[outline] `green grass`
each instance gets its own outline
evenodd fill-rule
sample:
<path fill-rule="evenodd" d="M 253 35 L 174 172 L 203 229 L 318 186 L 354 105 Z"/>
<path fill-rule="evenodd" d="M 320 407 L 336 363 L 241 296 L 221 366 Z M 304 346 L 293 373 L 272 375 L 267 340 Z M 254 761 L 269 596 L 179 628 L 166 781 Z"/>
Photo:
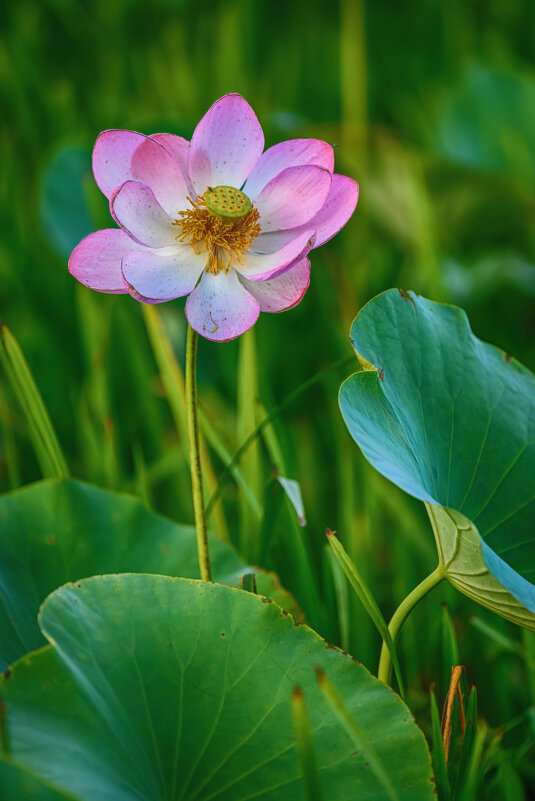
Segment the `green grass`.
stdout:
<path fill-rule="evenodd" d="M 535 7 L 529 0 L 430 4 L 422 0 L 402 4 L 343 0 L 336 6 L 316 0 L 304 4 L 242 0 L 178 1 L 96 0 L 85 6 L 68 0 L 22 0 L 1 10 L 3 36 L 0 44 L 1 168 L 0 314 L 23 348 L 73 476 L 140 495 L 154 508 L 182 522 L 193 518 L 182 431 L 150 343 L 141 307 L 129 297 L 94 295 L 67 274 L 67 254 L 85 232 L 110 224 L 106 204 L 91 180 L 89 152 L 99 131 L 119 126 L 149 133 L 164 130 L 188 136 L 209 105 L 226 91 L 240 91 L 256 109 L 270 144 L 296 136 L 320 137 L 336 144 L 336 169 L 360 181 L 361 194 L 357 213 L 340 236 L 312 255 L 312 287 L 296 310 L 280 315 L 262 315 L 252 335 L 224 345 L 199 342 L 199 388 L 209 457 L 216 477 L 256 423 L 298 386 L 352 352 L 347 334 L 355 313 L 371 296 L 393 285 L 464 306 L 477 335 L 504 348 L 535 369 L 534 265 L 535 81 L 531 65 Z M 325 527 L 334 529 L 388 618 L 399 601 L 435 566 L 432 537 L 423 508 L 378 476 L 364 462 L 345 429 L 336 404 L 339 384 L 353 369 L 337 367 L 284 409 L 240 464 L 242 482 L 228 481 L 220 510 L 231 540 L 246 555 L 257 552 L 296 594 L 311 623 L 331 641 L 340 642 L 374 671 L 381 641 L 352 590 L 341 591 L 324 536 Z M 448 602 L 460 659 L 478 690 L 480 717 L 489 724 L 490 789 L 481 798 L 496 798 L 518 775 L 521 786 L 534 788 L 533 639 L 441 586 L 417 608 L 401 634 L 399 653 L 410 704 L 429 734 L 428 686 L 434 682 L 442 704 L 453 629 L 443 623 L 442 601 Z M 23 410 L 3 371 L 0 378 L 0 491 L 36 480 L 42 475 Z M 181 300 L 159 308 L 177 360 L 183 363 L 186 330 Z M 301 483 L 308 525 L 301 529 L 279 485 L 270 484 L 273 468 Z"/>

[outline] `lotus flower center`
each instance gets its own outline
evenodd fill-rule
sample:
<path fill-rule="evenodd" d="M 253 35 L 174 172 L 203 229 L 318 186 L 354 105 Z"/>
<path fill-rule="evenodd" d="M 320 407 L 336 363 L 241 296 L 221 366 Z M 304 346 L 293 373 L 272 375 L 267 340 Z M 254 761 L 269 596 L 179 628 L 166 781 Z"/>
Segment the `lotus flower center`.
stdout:
<path fill-rule="evenodd" d="M 205 203 L 210 213 L 214 216 L 218 216 L 225 222 L 232 223 L 242 218 L 251 210 L 252 206 L 251 201 L 242 191 L 229 186 L 222 185 L 214 188 L 209 187 L 204 196 Z"/>
<path fill-rule="evenodd" d="M 204 194 L 193 201 L 189 198 L 192 208 L 180 212 L 173 224 L 179 227 L 180 231 L 176 238 L 180 241 L 189 243 L 196 254 L 206 253 L 206 270 L 216 275 L 220 270 L 227 271 L 235 260 L 242 265 L 246 252 L 261 230 L 258 222 L 260 215 L 249 199 L 241 190 L 222 185 L 215 187 L 209 187 Z"/>

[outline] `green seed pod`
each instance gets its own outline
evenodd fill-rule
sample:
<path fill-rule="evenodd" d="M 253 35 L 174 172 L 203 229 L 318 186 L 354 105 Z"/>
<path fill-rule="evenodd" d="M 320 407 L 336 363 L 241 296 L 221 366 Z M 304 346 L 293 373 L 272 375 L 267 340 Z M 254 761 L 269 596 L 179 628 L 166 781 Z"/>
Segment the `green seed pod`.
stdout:
<path fill-rule="evenodd" d="M 242 218 L 251 210 L 252 206 L 251 202 L 247 196 L 241 191 L 235 188 L 228 186 L 223 185 L 213 188 L 209 187 L 204 196 L 204 200 L 211 215 L 219 217 L 226 223 L 232 223 Z"/>

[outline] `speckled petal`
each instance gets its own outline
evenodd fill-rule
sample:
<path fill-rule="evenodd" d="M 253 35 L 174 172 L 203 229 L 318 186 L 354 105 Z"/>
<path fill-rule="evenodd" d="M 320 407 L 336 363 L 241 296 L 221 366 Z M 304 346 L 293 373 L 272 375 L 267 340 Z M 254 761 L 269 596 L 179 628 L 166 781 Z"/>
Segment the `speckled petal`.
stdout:
<path fill-rule="evenodd" d="M 188 154 L 190 142 L 184 138 L 175 134 L 163 133 L 151 134 L 151 138 L 156 140 L 160 144 L 170 153 L 178 165 L 185 180 L 190 198 L 195 196 L 193 188 L 189 179 L 188 166 Z"/>
<path fill-rule="evenodd" d="M 251 281 L 240 275 L 240 280 L 244 287 L 258 300 L 261 312 L 281 312 L 293 308 L 301 301 L 310 283 L 310 261 L 306 256 L 281 275 L 265 281 Z"/>
<path fill-rule="evenodd" d="M 316 228 L 316 238 L 313 247 L 318 247 L 332 238 L 348 221 L 352 215 L 358 202 L 359 186 L 353 179 L 341 175 L 333 174 L 331 188 L 324 205 L 315 217 L 308 224 L 290 230 L 269 232 L 260 234 L 253 243 L 254 251 L 261 253 L 271 253 L 287 244 L 306 228 Z"/>
<path fill-rule="evenodd" d="M 215 275 L 204 271 L 199 286 L 188 296 L 185 309 L 187 318 L 192 328 L 204 337 L 214 341 L 224 342 L 236 338 L 254 325 L 260 313 L 259 303 L 241 284 L 235 271 L 231 269 L 226 273 L 220 271 Z"/>
<path fill-rule="evenodd" d="M 136 243 L 121 229 L 104 229 L 91 234 L 83 239 L 74 250 L 69 259 L 68 269 L 73 276 L 84 285 L 94 290 L 106 293 L 119 294 L 128 293 L 128 288 L 121 273 L 121 262 L 124 255 L 134 249 L 145 250 Z"/>
<path fill-rule="evenodd" d="M 187 206 L 186 197 L 188 193 L 185 181 L 179 166 L 171 154 L 155 139 L 135 132 L 122 130 L 109 130 L 101 133 L 97 139 L 93 152 L 93 170 L 96 182 L 104 194 L 109 198 L 116 187 L 128 180 L 137 180 L 149 186 L 164 209 L 174 217 Z"/>
<path fill-rule="evenodd" d="M 206 258 L 195 254 L 189 245 L 181 245 L 157 250 L 132 251 L 124 256 L 122 263 L 122 270 L 124 278 L 130 288 L 142 298 L 157 301 L 169 300 L 189 294 L 195 287 L 206 262 Z"/>
<path fill-rule="evenodd" d="M 334 167 L 334 156 L 333 147 L 324 141 L 315 139 L 294 139 L 278 143 L 264 152 L 245 183 L 243 190 L 251 200 L 255 200 L 259 193 L 267 184 L 271 180 L 286 168 L 304 165 L 316 165 L 328 170 L 332 174 Z"/>
<path fill-rule="evenodd" d="M 208 186 L 227 185 L 240 188 L 258 161 L 264 146 L 264 136 L 261 127 L 253 110 L 244 98 L 237 94 L 229 94 L 214 103 L 198 124 L 193 134 L 189 150 L 188 163 L 189 173 L 192 184 L 198 194 L 203 194 Z"/>
<path fill-rule="evenodd" d="M 161 207 L 150 188 L 144 184 L 136 181 L 127 181 L 115 189 L 110 198 L 110 211 L 116 222 L 132 237 L 141 244 L 154 248 L 160 248 L 176 244 L 177 227 L 173 225 L 173 218 Z"/>
<path fill-rule="evenodd" d="M 316 229 L 316 239 L 314 247 L 319 247 L 336 235 L 348 221 L 354 212 L 358 201 L 359 191 L 359 184 L 351 178 L 334 173 L 330 191 L 324 204 L 320 211 L 309 224 Z"/>
<path fill-rule="evenodd" d="M 250 280 L 257 281 L 267 280 L 282 272 L 295 262 L 305 256 L 314 244 L 314 229 L 303 232 L 279 249 L 273 252 L 260 254 L 256 253 L 246 253 L 242 264 L 233 264 L 236 270 Z"/>
<path fill-rule="evenodd" d="M 260 224 L 262 232 L 275 231 L 294 228 L 305 224 L 315 216 L 325 203 L 330 189 L 332 177 L 328 170 L 312 165 L 285 168 L 262 189 L 255 201 L 255 205 L 260 214 Z"/>

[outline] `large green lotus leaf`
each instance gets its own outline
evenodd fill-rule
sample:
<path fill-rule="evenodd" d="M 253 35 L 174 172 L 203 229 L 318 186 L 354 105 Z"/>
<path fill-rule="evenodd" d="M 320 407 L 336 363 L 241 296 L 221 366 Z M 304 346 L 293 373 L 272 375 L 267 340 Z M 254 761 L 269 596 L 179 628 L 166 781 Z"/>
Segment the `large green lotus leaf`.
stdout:
<path fill-rule="evenodd" d="M 433 506 L 445 507 L 462 515 L 460 526 L 450 517 L 435 513 L 434 531 L 447 552 L 452 538 L 459 545 L 463 538 L 479 546 L 470 549 L 472 562 L 468 563 L 464 547 L 462 560 L 450 560 L 450 579 L 455 572 L 465 578 L 453 580 L 462 591 L 502 615 L 535 629 L 535 450 L 535 376 L 506 353 L 475 338 L 463 310 L 393 289 L 380 295 L 365 306 L 354 321 L 351 332 L 352 343 L 366 369 L 350 377 L 341 387 L 340 404 L 345 423 L 371 465 L 407 492 Z M 479 586 L 474 576 L 486 573 L 489 585 Z"/>
<path fill-rule="evenodd" d="M 105 491 L 73 480 L 51 480 L 40 482 L 0 497 L 0 671 L 25 653 L 38 647 L 44 642 L 37 623 L 38 608 L 50 591 L 67 582 L 102 573 L 141 572 L 195 578 L 199 576 L 195 532 L 193 527 L 177 524 L 148 510 L 132 496 Z M 210 549 L 215 581 L 237 586 L 246 567 L 233 550 L 216 538 L 210 538 Z M 260 573 L 257 577 L 258 591 L 277 601 L 294 613 L 297 608 L 290 595 L 284 592 L 273 575 Z"/>
<path fill-rule="evenodd" d="M 305 801 L 290 723 L 292 687 L 301 686 L 308 706 L 325 798 L 352 801 L 356 798 L 384 801 L 385 792 L 369 764 L 365 748 L 357 750 L 316 685 L 314 668 L 322 668 L 341 693 L 396 790 L 400 801 L 434 798 L 430 760 L 425 741 L 402 700 L 348 656 L 331 647 L 305 625 L 299 626 L 280 607 L 252 594 L 225 586 L 160 576 L 122 575 L 96 577 L 62 587 L 47 598 L 40 611 L 40 625 L 50 644 L 18 661 L 0 687 L 6 705 L 8 738 L 15 759 L 55 785 L 65 789 L 84 801 L 249 801 Z"/>
<path fill-rule="evenodd" d="M 39 778 L 34 776 L 24 769 L 14 764 L 0 760 L 0 798 L 4 801 L 74 801 L 74 797 L 58 791 L 50 787 Z"/>

